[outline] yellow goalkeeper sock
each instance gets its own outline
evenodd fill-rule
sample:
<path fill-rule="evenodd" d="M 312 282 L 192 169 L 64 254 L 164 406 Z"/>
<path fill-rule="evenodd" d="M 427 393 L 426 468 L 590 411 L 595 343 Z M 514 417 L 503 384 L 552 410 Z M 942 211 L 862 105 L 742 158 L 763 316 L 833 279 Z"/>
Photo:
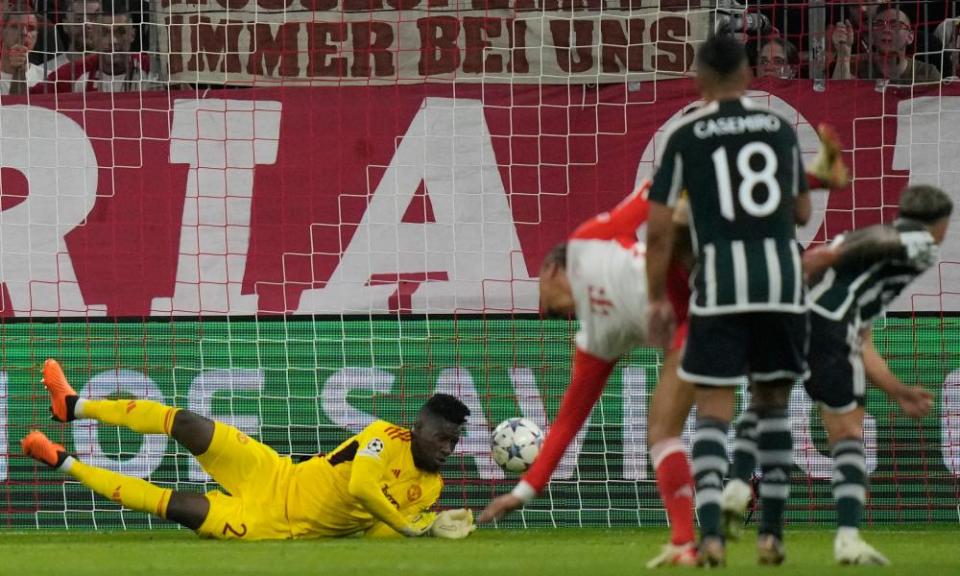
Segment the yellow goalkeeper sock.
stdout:
<path fill-rule="evenodd" d="M 100 422 L 117 426 L 121 426 L 142 434 L 163 434 L 170 436 L 175 414 L 179 409 L 148 400 L 93 400 L 80 398 L 77 402 L 74 411 L 77 418 L 83 418 L 94 419 Z"/>
<path fill-rule="evenodd" d="M 59 469 L 71 475 L 93 491 L 129 509 L 149 513 L 162 518 L 166 518 L 167 506 L 173 493 L 172 489 L 163 489 L 141 479 L 130 477 L 104 469 L 87 465 L 69 455 Z"/>

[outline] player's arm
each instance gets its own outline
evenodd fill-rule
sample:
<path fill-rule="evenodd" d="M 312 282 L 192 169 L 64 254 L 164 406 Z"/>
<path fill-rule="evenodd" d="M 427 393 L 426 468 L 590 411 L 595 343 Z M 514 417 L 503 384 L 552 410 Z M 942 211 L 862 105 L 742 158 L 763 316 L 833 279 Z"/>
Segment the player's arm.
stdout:
<path fill-rule="evenodd" d="M 648 304 L 648 342 L 653 346 L 665 349 L 669 344 L 674 328 L 673 308 L 667 297 L 667 282 L 672 256 L 675 237 L 675 228 L 672 222 L 673 209 L 665 204 L 651 202 L 646 244 L 646 263 Z"/>
<path fill-rule="evenodd" d="M 378 435 L 371 431 L 372 424 L 358 439 L 362 447 L 357 453 L 353 462 L 348 491 L 371 515 L 397 532 L 406 536 L 419 536 L 429 527 L 415 524 L 402 514 L 388 498 L 381 486 L 381 480 L 386 467 L 385 451 L 390 450 L 389 439 L 385 434 Z"/>
<path fill-rule="evenodd" d="M 648 202 L 646 198 L 646 193 L 649 187 L 649 181 L 644 180 L 638 188 L 623 200 L 611 211 L 602 213 L 581 224 L 570 237 L 574 239 L 600 239 L 607 240 L 622 237 L 636 238 L 636 229 L 647 220 L 648 210 Z"/>
<path fill-rule="evenodd" d="M 441 493 L 443 484 L 442 479 L 432 479 L 421 485 L 424 489 L 423 498 L 401 509 L 400 513 L 407 518 L 409 523 L 416 527 L 429 526 L 428 530 L 423 534 L 444 539 L 461 539 L 470 535 L 477 528 L 474 524 L 472 511 L 464 508 L 445 510 L 439 513 L 432 511 Z M 377 522 L 363 533 L 365 538 L 384 539 L 399 538 L 403 535 L 384 522 Z"/>
<path fill-rule="evenodd" d="M 919 268 L 927 267 L 935 261 L 937 254 L 936 246 L 931 235 L 924 231 L 900 233 L 895 227 L 879 224 L 845 234 L 841 242 L 809 250 L 803 256 L 804 273 L 810 277 L 818 277 L 826 268 L 850 266 L 864 267 L 880 261 L 896 259 L 914 262 Z"/>
<path fill-rule="evenodd" d="M 674 133 L 667 141 L 661 164 L 656 172 L 648 193 L 649 207 L 646 246 L 646 262 L 648 309 L 649 322 L 647 335 L 650 344 L 665 349 L 669 344 L 673 329 L 673 310 L 667 297 L 667 279 L 673 250 L 675 230 L 673 223 L 673 213 L 684 187 L 683 170 L 683 162 Z"/>
<path fill-rule="evenodd" d="M 918 418 L 928 415 L 932 407 L 932 394 L 919 387 L 909 387 L 903 384 L 890 369 L 883 357 L 877 351 L 872 341 L 871 331 L 867 330 L 863 336 L 862 355 L 865 372 L 868 380 L 875 386 L 883 391 L 891 398 L 897 401 L 904 413 L 913 418 Z"/>
<path fill-rule="evenodd" d="M 792 127 L 785 127 L 790 154 L 792 158 L 793 171 L 791 191 L 795 197 L 794 210 L 794 218 L 797 225 L 805 225 L 809 220 L 812 214 L 812 204 L 809 192 L 808 178 L 803 166 L 798 139 L 796 133 Z"/>
<path fill-rule="evenodd" d="M 803 258 L 804 274 L 812 278 L 817 278 L 829 267 L 857 266 L 862 267 L 878 261 L 895 258 L 905 253 L 897 230 L 891 226 L 880 224 L 844 234 L 840 241 L 805 251 Z"/>
<path fill-rule="evenodd" d="M 572 380 L 563 397 L 558 414 L 545 439 L 543 446 L 534 463 L 511 493 L 498 497 L 485 508 L 478 519 L 480 523 L 493 521 L 522 506 L 542 491 L 559 464 L 567 448 L 584 424 L 594 406 L 599 399 L 615 362 L 601 359 L 578 349 L 575 354 Z"/>

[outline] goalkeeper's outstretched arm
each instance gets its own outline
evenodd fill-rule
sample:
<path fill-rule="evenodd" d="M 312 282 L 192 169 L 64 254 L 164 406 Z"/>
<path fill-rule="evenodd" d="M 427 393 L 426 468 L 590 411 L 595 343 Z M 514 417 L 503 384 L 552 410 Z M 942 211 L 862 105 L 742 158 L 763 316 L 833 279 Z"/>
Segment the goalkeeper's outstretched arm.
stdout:
<path fill-rule="evenodd" d="M 348 488 L 350 495 L 357 499 L 364 508 L 373 516 L 397 532 L 406 536 L 421 536 L 430 525 L 419 526 L 412 523 L 396 509 L 381 489 L 379 479 L 382 475 L 385 464 L 381 457 L 358 454 L 354 461 Z"/>

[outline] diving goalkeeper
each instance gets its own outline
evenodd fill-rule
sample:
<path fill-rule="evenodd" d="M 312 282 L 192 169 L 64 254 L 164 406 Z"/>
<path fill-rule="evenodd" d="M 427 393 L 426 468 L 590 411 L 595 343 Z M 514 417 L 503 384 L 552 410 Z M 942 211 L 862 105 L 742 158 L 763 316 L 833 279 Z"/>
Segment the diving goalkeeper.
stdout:
<path fill-rule="evenodd" d="M 466 537 L 475 528 L 470 510 L 450 510 L 436 514 L 429 511 L 440 495 L 443 483 L 439 469 L 455 448 L 470 410 L 456 397 L 436 393 L 422 407 L 412 430 L 377 420 L 327 454 L 296 464 L 233 427 L 191 412 L 145 400 L 95 400 L 79 398 L 56 361 L 51 359 L 44 364 L 43 383 L 50 395 L 53 417 L 62 423 L 85 418 L 147 434 L 166 434 L 194 455 L 205 471 L 226 490 L 202 494 L 162 488 L 142 480 L 85 464 L 36 430 L 21 440 L 24 454 L 72 476 L 97 493 L 131 509 L 168 519 L 209 538 L 257 540 L 348 536 L 358 534 L 375 537 L 430 535 L 454 539 Z"/>

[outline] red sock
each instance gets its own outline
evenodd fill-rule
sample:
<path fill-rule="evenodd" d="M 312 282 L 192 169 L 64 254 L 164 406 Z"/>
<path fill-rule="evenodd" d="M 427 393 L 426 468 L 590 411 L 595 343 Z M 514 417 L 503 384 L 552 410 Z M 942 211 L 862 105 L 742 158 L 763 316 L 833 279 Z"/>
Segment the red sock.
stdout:
<path fill-rule="evenodd" d="M 667 513 L 671 527 L 671 541 L 675 546 L 695 541 L 693 510 L 694 487 L 689 463 L 680 438 L 671 438 L 657 443 L 650 451 L 654 466 L 659 492 Z"/>

